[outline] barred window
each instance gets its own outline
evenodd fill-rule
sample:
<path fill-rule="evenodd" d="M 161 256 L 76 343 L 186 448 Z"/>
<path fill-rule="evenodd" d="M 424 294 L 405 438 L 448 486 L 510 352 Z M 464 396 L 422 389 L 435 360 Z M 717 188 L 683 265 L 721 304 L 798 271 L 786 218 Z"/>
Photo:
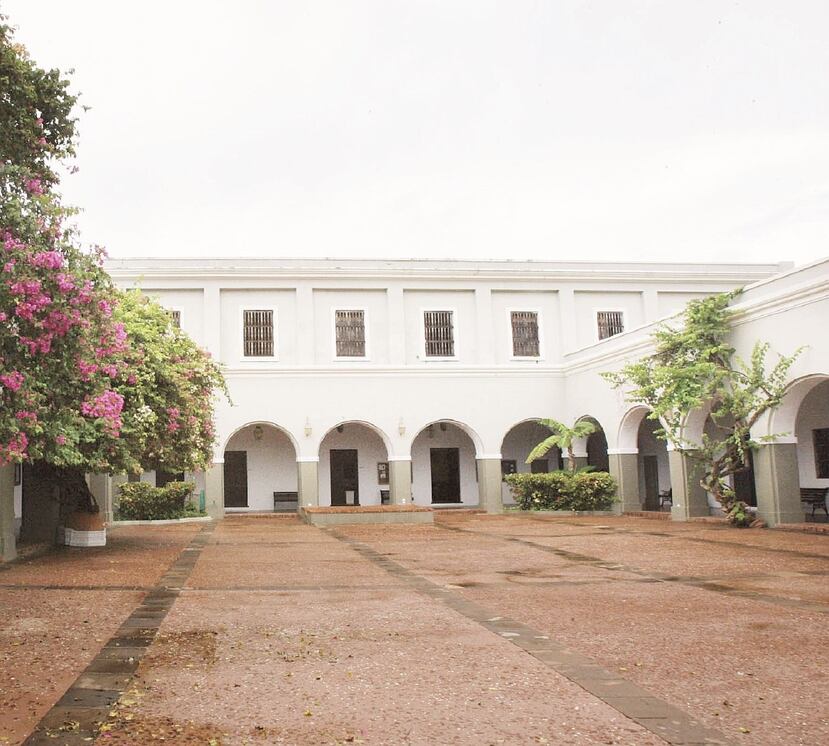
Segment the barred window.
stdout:
<path fill-rule="evenodd" d="M 623 312 L 619 311 L 599 311 L 597 314 L 598 328 L 598 335 L 600 340 L 622 333 L 624 329 Z"/>
<path fill-rule="evenodd" d="M 521 311 L 512 311 L 511 316 L 513 347 L 513 357 L 538 357 L 540 353 L 538 318 L 537 312 Z"/>
<path fill-rule="evenodd" d="M 181 312 L 178 310 L 170 310 L 169 313 L 172 324 L 175 328 L 181 328 Z"/>
<path fill-rule="evenodd" d="M 816 471 L 816 477 L 820 479 L 825 479 L 829 478 L 829 428 L 821 428 L 813 430 L 813 436 L 814 452 Z"/>
<path fill-rule="evenodd" d="M 425 338 L 425 353 L 427 357 L 454 357 L 453 311 L 425 311 L 424 316 Z"/>
<path fill-rule="evenodd" d="M 335 310 L 336 357 L 365 357 L 366 353 L 365 320 L 365 312 L 361 310 Z"/>
<path fill-rule="evenodd" d="M 244 357 L 272 357 L 274 353 L 274 343 L 273 310 L 244 310 Z"/>

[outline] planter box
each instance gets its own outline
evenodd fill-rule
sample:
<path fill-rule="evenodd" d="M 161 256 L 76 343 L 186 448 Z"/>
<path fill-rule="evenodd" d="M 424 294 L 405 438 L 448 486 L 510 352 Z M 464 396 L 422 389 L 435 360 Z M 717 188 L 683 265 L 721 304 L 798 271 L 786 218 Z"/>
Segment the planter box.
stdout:
<path fill-rule="evenodd" d="M 68 546 L 79 547 L 97 547 L 106 545 L 106 529 L 94 530 L 79 530 L 67 527 L 62 528 L 62 543 Z"/>

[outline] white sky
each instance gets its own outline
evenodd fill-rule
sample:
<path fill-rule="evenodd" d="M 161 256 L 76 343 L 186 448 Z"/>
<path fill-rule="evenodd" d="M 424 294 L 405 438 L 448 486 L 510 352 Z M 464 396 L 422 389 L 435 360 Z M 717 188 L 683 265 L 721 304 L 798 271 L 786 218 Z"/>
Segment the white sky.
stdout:
<path fill-rule="evenodd" d="M 86 210 L 80 220 L 85 241 L 104 244 L 113 256 L 305 256 L 809 261 L 829 254 L 829 4 L 824 0 L 704 0 L 506 1 L 464 0 L 196 1 L 0 0 L 22 40 L 40 65 L 75 69 L 75 87 L 92 110 L 81 115 L 80 173 L 64 180 L 66 198 Z"/>

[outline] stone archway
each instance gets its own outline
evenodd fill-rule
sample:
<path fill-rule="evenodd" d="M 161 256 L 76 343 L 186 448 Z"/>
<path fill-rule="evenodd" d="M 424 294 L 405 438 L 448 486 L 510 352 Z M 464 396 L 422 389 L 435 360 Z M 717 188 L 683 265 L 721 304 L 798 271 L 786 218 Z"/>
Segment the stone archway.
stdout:
<path fill-rule="evenodd" d="M 378 505 L 390 502 L 389 457 L 388 439 L 380 429 L 369 423 L 360 421 L 345 421 L 330 429 L 319 445 L 319 504 L 323 506 L 368 505 Z"/>
<path fill-rule="evenodd" d="M 411 449 L 412 461 L 412 491 L 413 501 L 418 504 L 445 507 L 480 504 L 479 470 L 476 459 L 477 451 L 475 439 L 466 425 L 449 420 L 439 420 L 425 426 L 413 440 Z"/>
<path fill-rule="evenodd" d="M 225 511 L 230 512 L 250 512 L 295 511 L 298 505 L 297 453 L 292 437 L 281 428 L 271 423 L 250 423 L 238 429 L 228 438 L 224 451 L 223 481 Z"/>
<path fill-rule="evenodd" d="M 537 418 L 520 422 L 511 427 L 504 437 L 501 446 L 502 474 L 535 472 L 533 473 L 555 471 L 563 468 L 561 450 L 556 447 L 550 450 L 546 456 L 535 461 L 531 464 L 526 464 L 526 459 L 533 448 L 551 434 L 550 430 L 539 423 Z M 502 483 L 502 501 L 506 504 L 515 504 L 507 483 Z"/>

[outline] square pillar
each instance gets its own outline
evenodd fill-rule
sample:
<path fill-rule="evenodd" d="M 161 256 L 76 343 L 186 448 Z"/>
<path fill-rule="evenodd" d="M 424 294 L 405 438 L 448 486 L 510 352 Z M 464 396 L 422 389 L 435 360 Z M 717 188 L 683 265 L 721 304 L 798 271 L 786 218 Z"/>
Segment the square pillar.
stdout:
<path fill-rule="evenodd" d="M 479 507 L 489 513 L 499 513 L 503 512 L 502 489 L 502 477 L 501 462 L 500 458 L 481 458 L 477 460 L 478 470 Z"/>
<path fill-rule="evenodd" d="M 215 462 L 205 471 L 205 494 L 206 510 L 210 516 L 216 519 L 222 519 L 225 513 L 224 508 L 224 462 Z"/>
<path fill-rule="evenodd" d="M 101 517 L 105 524 L 111 524 L 114 518 L 113 513 L 112 481 L 110 476 L 105 474 L 88 474 L 87 477 L 88 486 L 98 505 Z"/>
<path fill-rule="evenodd" d="M 753 465 L 757 499 L 758 516 L 767 522 L 768 526 L 775 526 L 781 523 L 800 523 L 805 520 L 804 511 L 800 497 L 800 485 L 796 443 L 770 443 L 761 446 L 754 453 Z"/>
<path fill-rule="evenodd" d="M 617 483 L 617 496 L 620 501 L 613 507 L 619 513 L 642 511 L 642 500 L 639 490 L 639 466 L 638 453 L 609 453 L 609 471 Z"/>
<path fill-rule="evenodd" d="M 14 464 L 8 464 L 0 467 L 0 561 L 9 561 L 16 558 L 14 495 Z"/>
<path fill-rule="evenodd" d="M 395 505 L 400 505 L 412 503 L 411 474 L 412 463 L 410 459 L 389 461 L 389 474 L 390 504 Z"/>
<path fill-rule="evenodd" d="M 315 458 L 310 460 L 297 460 L 298 480 L 298 508 L 309 507 L 317 507 L 319 503 L 318 464 L 318 459 Z"/>
<path fill-rule="evenodd" d="M 588 462 L 588 455 L 581 456 L 579 455 L 575 455 L 574 458 L 576 470 L 583 468 L 589 465 Z M 566 452 L 562 456 L 564 470 L 568 470 L 568 463 L 569 463 Z"/>
<path fill-rule="evenodd" d="M 699 483 L 701 474 L 699 464 L 689 456 L 687 451 L 668 450 L 672 494 L 672 503 L 671 514 L 672 520 L 685 521 L 693 517 L 709 516 L 708 494 Z"/>

